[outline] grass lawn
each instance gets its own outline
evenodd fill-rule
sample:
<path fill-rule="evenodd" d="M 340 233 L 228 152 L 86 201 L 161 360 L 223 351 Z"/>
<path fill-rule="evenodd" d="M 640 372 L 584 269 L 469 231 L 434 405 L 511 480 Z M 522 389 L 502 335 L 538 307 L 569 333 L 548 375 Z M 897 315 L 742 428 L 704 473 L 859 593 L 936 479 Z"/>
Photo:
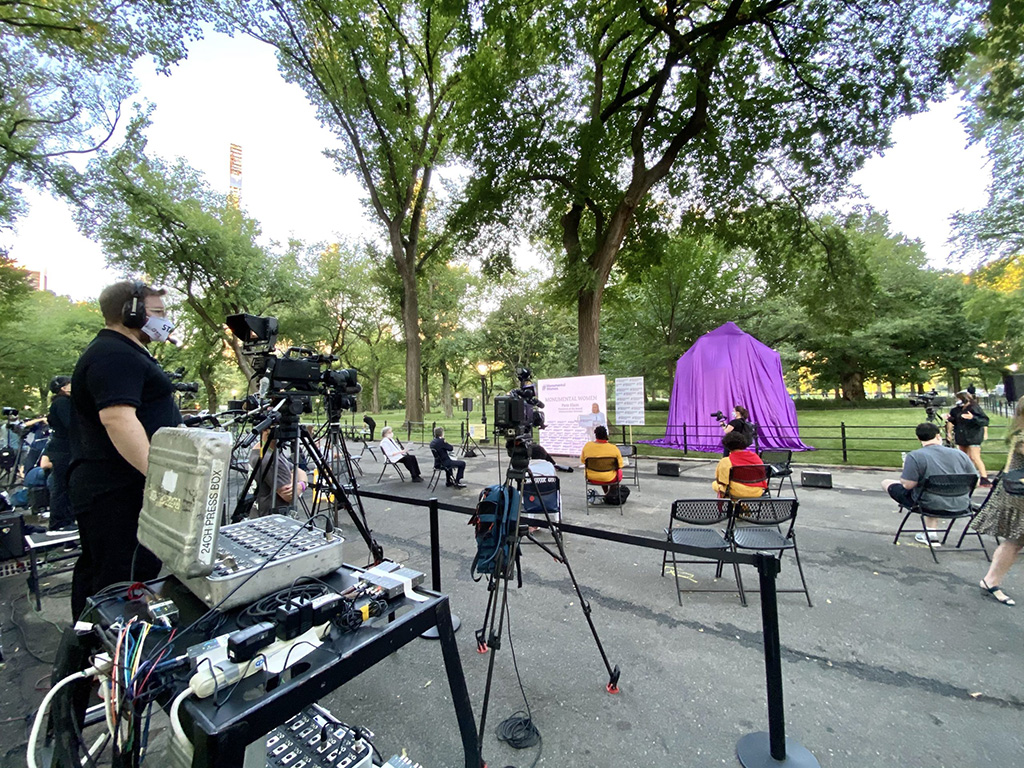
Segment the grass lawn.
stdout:
<path fill-rule="evenodd" d="M 923 408 L 892 408 L 878 409 L 798 410 L 799 434 L 804 443 L 816 447 L 815 451 L 794 454 L 794 464 L 843 464 L 841 423 L 846 427 L 847 465 L 891 467 L 901 466 L 901 452 L 912 450 L 920 446 L 914 435 L 914 427 L 926 418 Z M 1008 419 L 991 413 L 990 436 L 983 448 L 983 457 L 990 473 L 1001 469 L 1006 455 L 1003 440 Z M 461 427 L 465 422 L 465 414 L 456 414 L 455 418 L 447 419 L 439 411 L 426 415 L 424 429 L 413 429 L 413 439 L 430 441 L 430 429 L 434 423 L 445 427 L 448 441 L 456 445 L 461 439 Z M 647 411 L 645 427 L 632 427 L 633 441 L 663 438 L 668 415 L 667 411 Z M 378 425 L 377 436 L 385 422 L 393 426 L 401 439 L 405 440 L 407 432 L 400 428 L 404 420 L 404 411 L 396 410 L 373 415 Z M 686 453 L 663 447 L 638 444 L 639 454 L 650 456 L 674 456 L 713 457 L 721 454 Z M 479 407 L 471 417 L 472 423 L 480 423 Z M 613 429 L 612 439 L 619 439 L 620 428 Z M 351 421 L 351 414 L 346 414 L 345 422 Z M 488 428 L 493 417 L 489 412 Z M 362 417 L 356 414 L 356 422 Z"/>

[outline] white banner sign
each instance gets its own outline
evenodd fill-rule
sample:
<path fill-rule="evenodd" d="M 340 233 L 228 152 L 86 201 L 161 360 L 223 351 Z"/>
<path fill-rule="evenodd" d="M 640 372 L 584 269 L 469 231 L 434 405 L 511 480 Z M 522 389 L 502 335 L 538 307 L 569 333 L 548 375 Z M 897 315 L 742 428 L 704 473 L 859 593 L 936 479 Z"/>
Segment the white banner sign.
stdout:
<path fill-rule="evenodd" d="M 615 421 L 616 425 L 645 425 L 644 377 L 615 378 L 615 400 L 616 404 Z"/>
<path fill-rule="evenodd" d="M 546 428 L 539 431 L 539 441 L 550 453 L 565 456 L 579 456 L 585 443 L 593 439 L 593 428 L 599 425 L 607 426 L 606 405 L 606 381 L 604 375 L 542 380 L 538 381 L 538 397 L 545 405 Z"/>

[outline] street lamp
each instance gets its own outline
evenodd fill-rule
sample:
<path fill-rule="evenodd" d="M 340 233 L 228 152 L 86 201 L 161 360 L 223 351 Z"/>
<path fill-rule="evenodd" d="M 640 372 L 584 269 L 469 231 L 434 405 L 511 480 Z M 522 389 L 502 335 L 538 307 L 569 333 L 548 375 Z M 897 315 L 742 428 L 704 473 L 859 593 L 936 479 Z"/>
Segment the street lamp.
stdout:
<path fill-rule="evenodd" d="M 482 423 L 485 434 L 487 421 L 486 414 L 486 403 L 487 389 L 486 391 L 487 375 L 490 370 L 490 366 L 484 362 L 479 362 L 476 367 L 480 375 L 481 386 L 482 408 Z"/>

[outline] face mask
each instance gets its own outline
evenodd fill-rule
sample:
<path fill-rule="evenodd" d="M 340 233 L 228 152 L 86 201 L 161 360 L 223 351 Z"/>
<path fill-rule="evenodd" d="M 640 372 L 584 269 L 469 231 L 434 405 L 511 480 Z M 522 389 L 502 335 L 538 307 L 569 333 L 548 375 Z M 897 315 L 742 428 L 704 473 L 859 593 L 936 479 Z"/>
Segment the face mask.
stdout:
<path fill-rule="evenodd" d="M 146 321 L 141 329 L 152 341 L 163 342 L 167 341 L 171 332 L 175 326 L 167 318 L 160 318 L 147 315 Z"/>

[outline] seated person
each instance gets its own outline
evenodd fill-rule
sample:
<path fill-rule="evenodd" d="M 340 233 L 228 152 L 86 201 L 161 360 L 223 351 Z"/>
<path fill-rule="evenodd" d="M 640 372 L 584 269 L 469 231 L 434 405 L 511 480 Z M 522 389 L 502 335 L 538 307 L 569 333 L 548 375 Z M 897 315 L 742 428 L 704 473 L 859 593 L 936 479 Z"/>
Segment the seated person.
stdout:
<path fill-rule="evenodd" d="M 393 436 L 393 430 L 390 426 L 386 426 L 381 430 L 382 438 L 379 445 L 382 452 L 389 461 L 402 464 L 409 470 L 413 482 L 422 482 L 422 477 L 416 457 L 411 455 L 408 449 L 403 448 Z"/>
<path fill-rule="evenodd" d="M 747 435 L 737 429 L 727 433 L 723 439 L 723 446 L 728 454 L 717 463 L 716 476 L 712 486 L 719 498 L 729 497 L 733 499 L 756 498 L 763 495 L 767 487 L 767 482 L 763 480 L 755 484 L 750 484 L 734 481 L 730 484 L 730 473 L 733 466 L 763 465 L 762 459 L 754 452 L 747 450 L 751 443 Z"/>
<path fill-rule="evenodd" d="M 908 510 L 918 504 L 924 509 L 930 509 L 937 512 L 954 512 L 970 507 L 970 496 L 966 494 L 961 497 L 943 496 L 915 491 L 924 480 L 933 475 L 968 474 L 978 474 L 975 466 L 965 453 L 942 445 L 940 427 L 930 422 L 923 422 L 918 425 L 915 432 L 922 447 L 907 454 L 899 480 L 888 479 L 882 481 L 882 486 L 895 501 Z M 939 528 L 939 518 L 925 516 L 924 520 L 933 547 L 938 546 L 943 536 Z M 924 533 L 919 533 L 914 537 L 919 543 L 928 544 Z"/>
<path fill-rule="evenodd" d="M 267 440 L 264 446 L 261 463 L 257 475 L 257 510 L 250 517 L 263 516 L 275 513 L 280 507 L 290 507 L 294 498 L 293 491 L 297 487 L 300 497 L 306 489 L 308 482 L 306 472 L 300 468 L 296 469 L 294 475 L 297 485 L 293 487 L 293 464 L 288 454 L 288 448 L 282 445 L 280 450 L 275 451 L 277 440 Z"/>
<path fill-rule="evenodd" d="M 434 429 L 434 437 L 430 444 L 430 448 L 440 460 L 441 466 L 445 469 L 446 479 L 446 486 L 453 486 L 457 488 L 465 488 L 463 478 L 466 465 L 464 461 L 451 459 L 450 452 L 454 450 L 453 446 L 446 442 L 444 438 L 444 428 L 439 426 Z M 457 470 L 457 474 L 453 480 L 451 470 Z"/>
<path fill-rule="evenodd" d="M 598 425 L 594 430 L 595 440 L 585 444 L 580 459 L 581 464 L 585 465 L 588 458 L 611 457 L 616 458 L 619 468 L 615 471 L 602 472 L 586 471 L 586 481 L 592 483 L 601 484 L 604 494 L 608 495 L 610 486 L 621 481 L 624 461 L 619 448 L 615 445 L 608 442 L 608 433 L 606 427 Z"/>

